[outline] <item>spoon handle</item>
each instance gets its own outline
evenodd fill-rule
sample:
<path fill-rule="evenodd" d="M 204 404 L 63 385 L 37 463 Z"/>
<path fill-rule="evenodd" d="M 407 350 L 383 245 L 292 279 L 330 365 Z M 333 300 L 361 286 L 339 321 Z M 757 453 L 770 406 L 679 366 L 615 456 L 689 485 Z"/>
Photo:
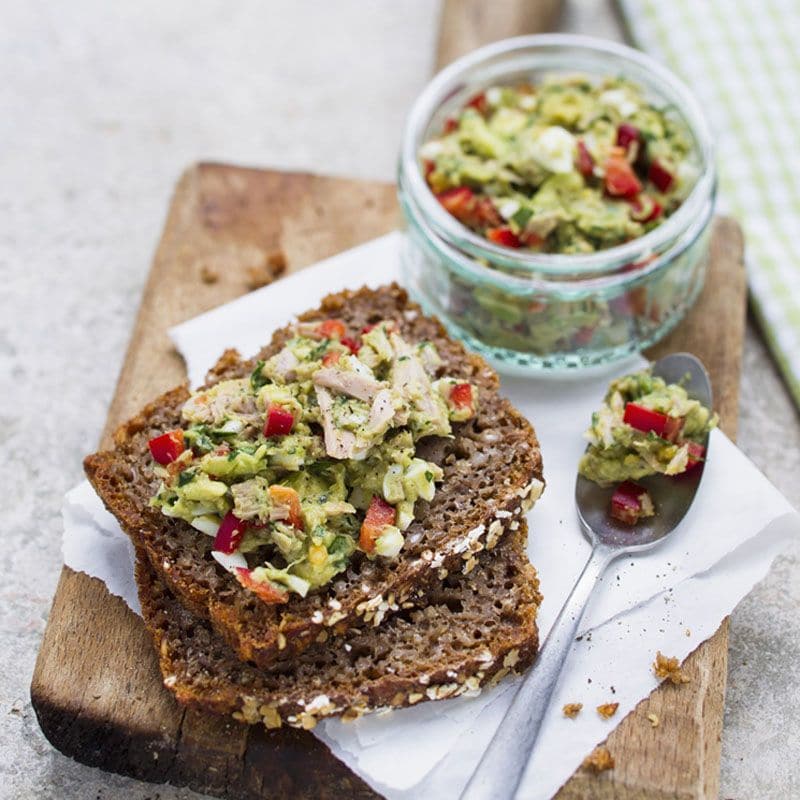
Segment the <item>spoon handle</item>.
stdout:
<path fill-rule="evenodd" d="M 563 664 L 575 638 L 586 606 L 598 579 L 610 561 L 621 553 L 599 543 L 594 546 L 590 557 L 551 629 L 535 664 L 521 684 L 506 714 L 461 796 L 461 800 L 510 800 L 518 788 L 560 675 Z"/>

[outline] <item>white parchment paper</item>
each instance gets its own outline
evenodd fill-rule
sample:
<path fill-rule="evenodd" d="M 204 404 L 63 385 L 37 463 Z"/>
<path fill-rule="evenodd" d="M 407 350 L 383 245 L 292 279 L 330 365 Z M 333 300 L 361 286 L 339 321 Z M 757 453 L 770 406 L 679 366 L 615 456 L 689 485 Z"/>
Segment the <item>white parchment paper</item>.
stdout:
<path fill-rule="evenodd" d="M 656 650 L 682 659 L 716 631 L 721 621 L 766 573 L 774 557 L 800 529 L 800 517 L 750 461 L 719 431 L 713 432 L 701 491 L 683 525 L 660 547 L 648 554 L 612 564 L 585 616 L 584 637 L 574 645 L 519 796 L 538 800 L 551 797 L 596 743 L 606 738 L 616 724 L 657 685 L 650 669 Z M 388 798 L 456 798 L 510 702 L 516 682 L 511 679 L 477 697 L 430 703 L 353 723 L 325 720 L 314 731 L 338 757 Z M 581 435 L 611 376 L 644 363 L 635 360 L 606 372 L 532 381 L 519 378 L 503 379 L 503 390 L 535 425 L 542 447 L 547 490 L 530 515 L 529 555 L 540 574 L 544 599 L 539 620 L 543 638 L 587 559 L 590 548 L 580 533 L 573 505 L 575 469 L 584 445 Z M 394 233 L 332 258 L 173 328 L 171 337 L 186 360 L 190 382 L 196 386 L 226 346 L 250 356 L 296 313 L 315 306 L 325 293 L 400 279 L 399 256 L 401 236 Z M 132 547 L 85 483 L 64 498 L 64 562 L 101 579 L 139 613 L 132 573 Z M 593 710 L 598 704 L 612 701 L 621 704 L 613 720 L 602 720 Z M 584 710 L 576 720 L 565 719 L 559 709 L 567 702 L 583 702 Z"/>

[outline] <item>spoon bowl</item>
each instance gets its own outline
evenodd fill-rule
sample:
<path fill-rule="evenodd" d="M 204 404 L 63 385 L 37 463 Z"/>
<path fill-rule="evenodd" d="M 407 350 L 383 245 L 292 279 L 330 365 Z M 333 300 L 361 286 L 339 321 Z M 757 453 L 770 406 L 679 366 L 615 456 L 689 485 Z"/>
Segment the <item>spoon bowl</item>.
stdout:
<path fill-rule="evenodd" d="M 594 544 L 599 542 L 612 548 L 623 548 L 627 552 L 639 552 L 652 547 L 676 528 L 688 511 L 697 493 L 705 465 L 701 463 L 693 469 L 675 477 L 655 476 L 636 481 L 648 491 L 657 509 L 656 515 L 639 521 L 634 527 L 625 525 L 610 517 L 609 508 L 614 487 L 602 487 L 578 474 L 576 482 L 575 498 L 580 524 L 585 536 Z M 669 354 L 654 364 L 653 375 L 663 378 L 666 383 L 682 383 L 691 399 L 697 400 L 707 408 L 712 408 L 712 391 L 709 377 L 702 363 L 694 356 L 688 353 Z M 707 436 L 704 445 L 708 448 Z"/>

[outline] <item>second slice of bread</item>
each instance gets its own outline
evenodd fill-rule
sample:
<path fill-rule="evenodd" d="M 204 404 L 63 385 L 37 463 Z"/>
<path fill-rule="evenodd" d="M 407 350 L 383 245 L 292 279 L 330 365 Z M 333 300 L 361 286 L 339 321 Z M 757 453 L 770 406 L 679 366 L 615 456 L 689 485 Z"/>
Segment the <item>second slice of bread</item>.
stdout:
<path fill-rule="evenodd" d="M 483 685 L 511 671 L 521 671 L 532 662 L 538 647 L 536 616 L 540 600 L 537 575 L 525 556 L 525 526 L 512 533 L 494 552 L 483 552 L 470 575 L 451 575 L 428 594 L 424 605 L 397 613 L 378 629 L 371 626 L 353 627 L 337 638 L 324 635 L 302 653 L 282 659 L 266 670 L 241 662 L 209 624 L 188 612 L 156 576 L 144 552 L 137 555 L 137 580 L 144 619 L 155 641 L 165 685 L 183 704 L 273 728 L 285 725 L 310 729 L 322 717 L 343 715 L 350 718 L 381 709 L 398 708 L 432 700 L 478 693 Z"/>

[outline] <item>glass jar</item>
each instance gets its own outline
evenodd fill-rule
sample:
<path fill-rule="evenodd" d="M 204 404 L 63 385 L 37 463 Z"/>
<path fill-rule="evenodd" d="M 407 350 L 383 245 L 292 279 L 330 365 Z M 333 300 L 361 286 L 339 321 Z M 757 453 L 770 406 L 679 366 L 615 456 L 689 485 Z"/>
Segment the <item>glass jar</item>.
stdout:
<path fill-rule="evenodd" d="M 616 361 L 655 343 L 675 327 L 695 301 L 703 285 L 708 258 L 716 182 L 711 135 L 700 108 L 687 87 L 661 65 L 636 50 L 618 44 L 579 36 L 555 34 L 514 38 L 482 48 L 453 63 L 431 81 L 413 105 L 404 133 L 399 164 L 398 193 L 407 228 L 402 257 L 405 283 L 426 311 L 439 317 L 451 333 L 504 371 L 526 372 L 591 366 Z M 597 78 L 620 75 L 642 85 L 649 103 L 667 107 L 682 121 L 691 138 L 698 175 L 690 193 L 672 215 L 644 235 L 615 247 L 588 254 L 547 254 L 497 245 L 466 228 L 444 209 L 425 182 L 419 155 L 422 144 L 441 132 L 446 119 L 462 108 L 468 100 L 492 85 L 537 84 L 545 75 L 578 72 Z"/>

